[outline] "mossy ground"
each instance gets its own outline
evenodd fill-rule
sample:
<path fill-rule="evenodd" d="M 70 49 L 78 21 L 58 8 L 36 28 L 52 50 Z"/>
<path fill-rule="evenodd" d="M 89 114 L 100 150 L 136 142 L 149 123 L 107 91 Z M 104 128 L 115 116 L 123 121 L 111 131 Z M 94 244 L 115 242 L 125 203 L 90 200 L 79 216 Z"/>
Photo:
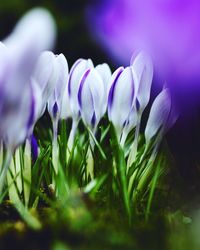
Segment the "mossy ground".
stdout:
<path fill-rule="evenodd" d="M 174 250 L 199 249 L 199 244 L 196 230 L 199 229 L 200 221 L 198 216 L 179 210 L 174 210 L 174 208 L 157 206 L 153 208 L 149 221 L 146 222 L 142 214 L 138 214 L 136 218 L 133 218 L 130 225 L 120 207 L 109 207 L 103 202 L 98 202 L 93 200 L 79 192 L 75 192 L 71 196 L 66 204 L 62 204 L 57 200 L 54 207 L 50 207 L 45 204 L 40 204 L 37 210 L 32 208 L 31 212 L 41 223 L 41 229 L 35 230 L 29 227 L 20 217 L 17 212 L 9 201 L 5 201 L 0 207 L 0 243 L 1 249 L 67 249 L 94 250 L 103 249 L 144 250 L 148 249 L 151 250 Z"/>

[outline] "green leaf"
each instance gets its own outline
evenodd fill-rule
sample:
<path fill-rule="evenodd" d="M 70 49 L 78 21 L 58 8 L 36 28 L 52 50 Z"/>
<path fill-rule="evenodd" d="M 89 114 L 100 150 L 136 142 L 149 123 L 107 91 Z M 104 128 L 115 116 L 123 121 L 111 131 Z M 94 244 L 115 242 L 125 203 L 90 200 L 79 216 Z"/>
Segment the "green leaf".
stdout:
<path fill-rule="evenodd" d="M 87 127 L 89 133 L 92 138 L 100 153 L 103 159 L 106 160 L 106 156 L 102 148 L 96 139 L 93 133 L 89 127 Z"/>

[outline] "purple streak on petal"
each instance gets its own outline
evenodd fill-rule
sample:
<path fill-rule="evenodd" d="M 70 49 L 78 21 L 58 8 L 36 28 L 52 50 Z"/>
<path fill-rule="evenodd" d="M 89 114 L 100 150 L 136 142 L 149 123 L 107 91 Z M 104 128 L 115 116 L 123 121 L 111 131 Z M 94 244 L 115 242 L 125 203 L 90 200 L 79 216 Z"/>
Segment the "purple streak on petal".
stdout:
<path fill-rule="evenodd" d="M 56 101 L 53 106 L 53 116 L 55 119 L 58 111 L 58 106 Z"/>
<path fill-rule="evenodd" d="M 134 100 L 135 90 L 135 86 L 133 76 L 132 77 L 132 87 L 131 100 Z"/>
<path fill-rule="evenodd" d="M 136 99 L 135 103 L 136 107 L 136 109 L 138 112 L 140 108 L 140 104 L 137 98 Z"/>
<path fill-rule="evenodd" d="M 37 160 L 38 156 L 38 144 L 36 139 L 34 135 L 32 134 L 31 138 L 30 139 L 31 146 L 31 150 L 33 162 L 35 162 Z"/>
<path fill-rule="evenodd" d="M 31 107 L 29 108 L 31 108 L 29 117 L 27 125 L 27 129 L 29 130 L 33 124 L 34 122 L 35 108 L 35 100 L 32 92 L 31 97 Z"/>
<path fill-rule="evenodd" d="M 92 69 L 88 69 L 84 74 L 80 82 L 79 90 L 78 91 L 78 102 L 81 109 L 82 107 L 82 91 L 83 85 L 87 77 L 91 70 Z"/>
<path fill-rule="evenodd" d="M 118 79 L 122 72 L 123 72 L 123 68 L 121 68 L 118 73 L 113 82 L 110 89 L 108 99 L 108 109 L 111 109 L 113 101 L 115 87 Z"/>
<path fill-rule="evenodd" d="M 71 79 L 75 69 L 77 66 L 83 59 L 80 59 L 76 61 L 76 62 L 71 69 L 69 74 L 68 87 L 68 93 L 70 97 L 71 91 Z"/>
<path fill-rule="evenodd" d="M 91 121 L 91 124 L 94 129 L 96 122 L 96 116 L 94 111 Z"/>

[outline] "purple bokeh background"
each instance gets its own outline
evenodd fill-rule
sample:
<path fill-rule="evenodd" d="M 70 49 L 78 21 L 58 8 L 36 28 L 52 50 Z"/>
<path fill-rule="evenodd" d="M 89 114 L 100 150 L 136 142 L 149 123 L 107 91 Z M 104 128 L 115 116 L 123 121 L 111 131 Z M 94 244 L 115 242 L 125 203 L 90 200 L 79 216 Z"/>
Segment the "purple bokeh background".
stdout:
<path fill-rule="evenodd" d="M 170 88 L 177 102 L 183 104 L 185 96 L 192 97 L 191 104 L 199 99 L 200 87 L 200 0 L 99 0 L 90 5 L 86 12 L 88 26 L 94 39 L 103 47 L 116 64 L 128 65 L 132 54 L 142 49 L 148 52 L 152 57 L 154 64 L 154 72 L 157 79 L 157 83 L 161 85 L 166 81 Z"/>

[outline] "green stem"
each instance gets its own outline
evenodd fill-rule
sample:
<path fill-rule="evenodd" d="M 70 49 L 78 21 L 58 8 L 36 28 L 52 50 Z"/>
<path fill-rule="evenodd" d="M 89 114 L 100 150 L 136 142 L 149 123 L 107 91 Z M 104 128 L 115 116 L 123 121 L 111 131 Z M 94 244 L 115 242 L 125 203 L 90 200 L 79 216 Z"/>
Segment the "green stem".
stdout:
<path fill-rule="evenodd" d="M 135 160 L 136 158 L 138 146 L 139 134 L 140 130 L 141 118 L 141 114 L 138 114 L 138 121 L 136 127 L 134 139 L 133 144 L 132 144 L 130 153 L 128 158 L 127 165 L 127 172 L 129 168 Z"/>
<path fill-rule="evenodd" d="M 53 132 L 52 147 L 52 161 L 54 169 L 56 176 L 58 173 L 58 167 L 59 163 L 58 165 L 59 158 L 58 143 L 57 139 L 58 131 L 58 119 L 54 119 L 56 120 L 53 120 Z"/>
<path fill-rule="evenodd" d="M 67 144 L 67 147 L 69 151 L 70 154 L 73 148 L 75 137 L 78 124 L 78 121 L 73 119 L 72 124 L 72 126 L 69 137 Z"/>
<path fill-rule="evenodd" d="M 7 148 L 5 160 L 3 164 L 3 165 L 0 175 L 0 197 L 2 194 L 3 188 L 5 181 L 6 177 L 5 179 L 10 163 L 12 158 L 13 152 L 14 151 L 10 148 Z"/>

